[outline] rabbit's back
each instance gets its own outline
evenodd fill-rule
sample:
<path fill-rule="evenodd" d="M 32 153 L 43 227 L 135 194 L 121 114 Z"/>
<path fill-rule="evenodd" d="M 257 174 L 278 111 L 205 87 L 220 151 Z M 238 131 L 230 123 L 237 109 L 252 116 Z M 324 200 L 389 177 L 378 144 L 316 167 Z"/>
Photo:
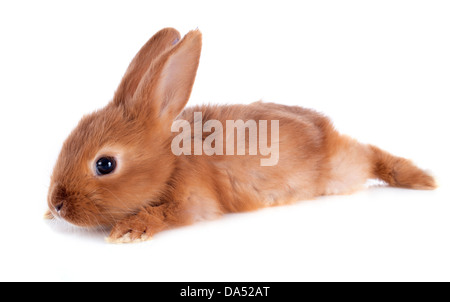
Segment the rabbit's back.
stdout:
<path fill-rule="evenodd" d="M 223 154 L 221 155 L 182 156 L 182 160 L 188 165 L 192 165 L 192 170 L 206 162 L 210 168 L 208 172 L 208 178 L 214 182 L 213 186 L 218 193 L 222 208 L 226 211 L 235 212 L 267 206 L 287 203 L 302 199 L 306 199 L 324 194 L 329 170 L 329 145 L 337 134 L 328 118 L 312 110 L 299 107 L 281 105 L 270 103 L 257 102 L 249 105 L 205 105 L 186 108 L 178 118 L 189 122 L 192 129 L 199 123 L 198 117 L 201 112 L 202 127 L 209 121 L 213 120 L 218 121 L 223 125 Z M 251 141 L 249 129 L 245 133 L 245 155 L 227 154 L 226 145 L 232 143 L 236 147 L 236 132 L 232 142 L 226 140 L 230 138 L 226 125 L 227 121 L 254 121 L 258 126 L 261 121 L 267 121 L 268 128 L 266 134 L 257 132 L 257 142 L 259 148 L 259 140 L 266 135 L 268 145 L 272 147 L 277 143 L 276 153 L 278 158 L 276 164 L 269 166 L 261 166 L 261 159 L 269 157 L 261 154 L 260 150 L 254 155 L 249 154 Z M 279 128 L 277 137 L 271 136 L 271 121 L 277 121 Z M 203 143 L 211 133 L 203 130 L 201 139 Z M 194 133 L 191 138 L 195 140 Z M 193 117 L 197 114 L 197 120 Z"/>

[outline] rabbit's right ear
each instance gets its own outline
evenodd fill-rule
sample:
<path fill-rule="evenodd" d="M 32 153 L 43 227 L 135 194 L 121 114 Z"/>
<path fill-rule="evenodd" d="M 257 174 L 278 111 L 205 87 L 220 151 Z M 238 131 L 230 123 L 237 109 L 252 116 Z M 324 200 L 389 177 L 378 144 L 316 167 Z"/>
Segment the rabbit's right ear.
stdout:
<path fill-rule="evenodd" d="M 130 64 L 116 92 L 113 100 L 114 104 L 119 105 L 129 101 L 133 96 L 142 78 L 151 65 L 159 56 L 178 42 L 181 37 L 178 31 L 172 28 L 164 28 L 155 34 L 140 50 L 136 55 Z"/>
<path fill-rule="evenodd" d="M 186 34 L 182 40 L 169 50 L 163 53 L 151 66 L 142 79 L 137 88 L 133 98 L 125 107 L 126 111 L 128 115 L 145 122 L 149 122 L 153 125 L 155 120 L 161 125 L 170 126 L 175 119 L 182 111 L 188 101 L 195 79 L 200 57 L 202 45 L 202 33 L 198 30 L 194 30 Z"/>

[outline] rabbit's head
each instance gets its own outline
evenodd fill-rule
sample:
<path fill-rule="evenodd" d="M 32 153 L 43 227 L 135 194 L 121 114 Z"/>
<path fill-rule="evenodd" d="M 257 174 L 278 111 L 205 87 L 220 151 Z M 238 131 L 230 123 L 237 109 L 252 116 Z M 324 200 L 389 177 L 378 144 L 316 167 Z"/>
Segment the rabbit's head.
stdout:
<path fill-rule="evenodd" d="M 174 167 L 175 157 L 170 151 L 171 137 L 171 124 L 183 109 L 189 98 L 198 66 L 201 49 L 201 33 L 197 30 L 189 32 L 182 40 L 177 30 L 166 28 L 155 34 L 141 49 L 130 64 L 111 102 L 104 108 L 84 117 L 66 140 L 53 171 L 48 196 L 49 216 L 58 217 L 78 226 L 87 226 L 110 225 L 127 215 L 137 212 L 145 205 L 158 204 L 158 198 L 167 190 Z"/>

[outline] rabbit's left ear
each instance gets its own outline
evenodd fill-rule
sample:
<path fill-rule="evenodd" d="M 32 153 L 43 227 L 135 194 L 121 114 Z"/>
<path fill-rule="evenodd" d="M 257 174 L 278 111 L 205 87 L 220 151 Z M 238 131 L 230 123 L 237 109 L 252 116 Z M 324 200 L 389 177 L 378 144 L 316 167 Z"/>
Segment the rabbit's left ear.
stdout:
<path fill-rule="evenodd" d="M 151 37 L 149 40 L 140 50 L 135 56 L 124 75 L 120 84 L 116 91 L 113 102 L 117 105 L 126 104 L 133 96 L 141 80 L 152 64 L 160 55 L 175 45 L 180 39 L 180 35 L 178 31 L 172 28 L 164 28 Z"/>
<path fill-rule="evenodd" d="M 133 113 L 133 115 L 145 120 L 159 120 L 162 124 L 172 123 L 175 118 L 179 115 L 185 106 L 189 98 L 194 82 L 199 62 L 202 43 L 202 36 L 200 30 L 195 30 L 188 33 L 181 41 L 164 53 L 153 63 L 140 82 L 138 86 L 128 109 Z"/>

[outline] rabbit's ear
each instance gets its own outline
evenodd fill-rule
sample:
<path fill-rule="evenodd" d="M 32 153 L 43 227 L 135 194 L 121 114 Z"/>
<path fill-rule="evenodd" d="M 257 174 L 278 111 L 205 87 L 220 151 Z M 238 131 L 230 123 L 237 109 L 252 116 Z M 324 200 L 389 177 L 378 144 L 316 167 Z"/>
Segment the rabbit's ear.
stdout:
<path fill-rule="evenodd" d="M 142 78 L 153 62 L 163 53 L 175 45 L 180 39 L 180 35 L 178 31 L 172 28 L 164 28 L 155 34 L 140 50 L 136 55 L 130 64 L 115 94 L 113 102 L 118 105 L 128 102 L 133 96 Z"/>
<path fill-rule="evenodd" d="M 198 29 L 190 32 L 177 44 L 169 50 L 162 54 L 152 65 L 139 84 L 129 108 L 136 115 L 140 115 L 143 119 L 150 120 L 158 119 L 162 122 L 172 122 L 183 109 L 189 98 L 195 78 L 199 62 L 202 43 L 202 34 Z"/>

